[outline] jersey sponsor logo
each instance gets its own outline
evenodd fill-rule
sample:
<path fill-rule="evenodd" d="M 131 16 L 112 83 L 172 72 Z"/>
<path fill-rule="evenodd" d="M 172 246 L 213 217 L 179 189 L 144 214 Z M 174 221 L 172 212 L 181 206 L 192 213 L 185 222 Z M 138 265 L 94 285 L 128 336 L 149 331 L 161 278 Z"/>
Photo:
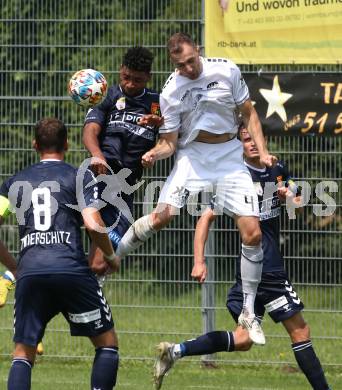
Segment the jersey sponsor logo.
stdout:
<path fill-rule="evenodd" d="M 285 295 L 282 296 L 270 302 L 265 305 L 265 308 L 268 313 L 278 309 L 287 305 L 288 305 L 288 301 Z"/>
<path fill-rule="evenodd" d="M 259 202 L 260 208 L 260 212 L 265 214 L 273 209 L 280 208 L 280 198 L 279 200 L 278 196 L 274 196 L 274 197 L 266 199 L 263 199 L 263 200 Z"/>
<path fill-rule="evenodd" d="M 143 117 L 143 114 L 132 112 L 123 111 L 119 112 L 115 112 L 117 113 L 111 115 L 108 124 L 110 125 L 113 123 L 120 121 L 120 122 L 124 122 L 128 123 L 137 124 L 139 120 Z"/>
<path fill-rule="evenodd" d="M 120 97 L 117 101 L 115 105 L 118 110 L 122 110 L 125 109 L 126 105 L 126 101 L 125 97 Z"/>
<path fill-rule="evenodd" d="M 264 212 L 260 212 L 260 221 L 266 220 L 277 217 L 280 215 L 280 207 L 278 207 L 269 211 Z"/>
<path fill-rule="evenodd" d="M 79 313 L 68 313 L 69 319 L 71 322 L 76 323 L 87 323 L 102 319 L 101 318 L 100 308 L 89 312 Z"/>
<path fill-rule="evenodd" d="M 111 123 L 110 121 L 109 129 L 113 130 L 117 128 L 118 129 L 124 129 L 128 131 L 145 139 L 153 141 L 155 140 L 156 136 L 153 130 L 146 128 L 145 127 L 122 121 L 112 121 Z"/>
<path fill-rule="evenodd" d="M 64 231 L 51 231 L 47 232 L 36 232 L 30 233 L 25 236 L 21 239 L 21 251 L 28 246 L 38 245 L 42 245 L 65 244 L 71 244 L 70 237 L 71 233 Z"/>
<path fill-rule="evenodd" d="M 155 102 L 152 102 L 151 107 L 151 112 L 153 115 L 157 115 L 160 116 L 161 114 L 160 107 L 159 103 Z"/>

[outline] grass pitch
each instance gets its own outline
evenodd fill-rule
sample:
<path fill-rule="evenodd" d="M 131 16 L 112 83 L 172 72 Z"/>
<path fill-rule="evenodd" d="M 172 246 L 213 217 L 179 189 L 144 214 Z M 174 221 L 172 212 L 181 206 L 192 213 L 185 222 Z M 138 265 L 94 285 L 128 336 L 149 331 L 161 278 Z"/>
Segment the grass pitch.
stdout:
<path fill-rule="evenodd" d="M 178 342 L 198 336 L 202 333 L 201 298 L 200 290 L 196 285 L 180 294 L 174 294 L 175 284 L 146 287 L 146 283 L 119 283 L 113 280 L 106 283 L 106 297 L 113 305 L 112 309 L 119 338 L 121 359 L 117 386 L 117 390 L 152 390 L 152 371 L 155 345 L 164 340 Z M 164 381 L 163 390 L 203 389 L 270 390 L 309 390 L 310 388 L 303 374 L 299 372 L 290 345 L 290 340 L 281 324 L 275 325 L 267 315 L 263 326 L 266 336 L 267 342 L 265 347 L 255 347 L 247 353 L 220 353 L 215 356 L 218 367 L 214 369 L 203 369 L 198 358 L 185 359 L 179 362 Z M 86 338 L 70 338 L 68 326 L 62 316 L 58 316 L 48 326 L 44 340 L 45 355 L 38 358 L 32 376 L 32 390 L 78 390 L 89 389 L 90 372 L 94 350 Z M 342 390 L 342 350 L 340 343 L 342 336 L 342 313 L 337 308 L 342 296 L 342 287 L 307 287 L 298 292 L 309 309 L 304 315 L 311 328 L 312 339 L 316 352 L 325 368 L 328 380 L 334 390 Z M 5 389 L 10 363 L 10 352 L 12 348 L 13 291 L 7 304 L 0 312 L 0 389 Z M 216 330 L 233 330 L 235 325 L 227 312 L 222 306 L 216 310 Z M 216 296 L 218 304 L 224 304 L 227 286 L 217 287 Z"/>
<path fill-rule="evenodd" d="M 237 390 L 307 390 L 311 388 L 302 374 L 294 367 L 285 366 L 275 367 L 262 365 L 254 366 L 242 366 L 221 364 L 215 369 L 202 368 L 200 362 L 191 362 L 183 360 L 176 365 L 164 380 L 162 390 L 178 390 L 183 389 L 196 390 L 212 390 L 216 389 Z M 89 382 L 91 366 L 91 361 L 80 361 L 74 360 L 70 361 L 52 360 L 48 358 L 40 357 L 37 362 L 32 374 L 32 390 L 85 390 L 90 388 Z M 152 390 L 152 361 L 145 362 L 121 361 L 116 390 Z M 332 387 L 337 390 L 342 388 L 342 372 L 335 368 L 326 368 L 326 374 Z M 2 359 L 0 370 L 0 388 L 5 390 L 8 370 L 10 365 L 9 359 Z"/>

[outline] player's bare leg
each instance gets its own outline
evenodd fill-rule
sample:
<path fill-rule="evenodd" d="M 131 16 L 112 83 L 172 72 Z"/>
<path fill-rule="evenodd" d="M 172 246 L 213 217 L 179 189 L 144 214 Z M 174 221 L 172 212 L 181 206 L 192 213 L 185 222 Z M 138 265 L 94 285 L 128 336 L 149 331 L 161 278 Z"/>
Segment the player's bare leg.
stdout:
<path fill-rule="evenodd" d="M 242 242 L 241 261 L 241 274 L 243 293 L 243 309 L 239 318 L 239 324 L 248 330 L 251 340 L 258 345 L 265 345 L 265 338 L 259 322 L 254 313 L 254 305 L 257 289 L 261 279 L 262 269 L 263 253 L 261 243 L 261 232 L 258 217 L 250 216 L 237 216 L 235 219 L 240 232 Z"/>

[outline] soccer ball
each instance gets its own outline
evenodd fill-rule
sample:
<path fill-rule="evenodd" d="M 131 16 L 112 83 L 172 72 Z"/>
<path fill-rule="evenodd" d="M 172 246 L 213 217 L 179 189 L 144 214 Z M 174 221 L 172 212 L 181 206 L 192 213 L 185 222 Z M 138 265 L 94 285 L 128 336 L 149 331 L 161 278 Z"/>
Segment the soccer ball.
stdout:
<path fill-rule="evenodd" d="M 103 100 L 107 93 L 107 82 L 104 76 L 98 71 L 91 69 L 84 69 L 76 72 L 71 78 L 68 85 L 68 92 L 74 102 L 83 107 L 89 108 L 94 106 L 98 104 Z"/>

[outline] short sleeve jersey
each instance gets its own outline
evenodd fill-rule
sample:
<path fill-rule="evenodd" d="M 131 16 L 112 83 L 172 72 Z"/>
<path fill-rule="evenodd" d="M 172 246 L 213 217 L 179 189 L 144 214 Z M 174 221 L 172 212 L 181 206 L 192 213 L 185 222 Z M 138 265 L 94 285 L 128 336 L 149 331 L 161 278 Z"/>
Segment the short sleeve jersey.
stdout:
<path fill-rule="evenodd" d="M 6 180 L 0 188 L 0 195 L 9 199 L 12 209 L 15 209 L 17 220 L 19 226 L 20 248 L 18 263 L 18 278 L 28 275 L 36 274 L 57 273 L 69 274 L 90 273 L 88 262 L 84 253 L 80 228 L 83 223 L 82 217 L 78 209 L 78 197 L 83 196 L 83 206 L 88 207 L 96 207 L 97 201 L 97 187 L 95 179 L 90 171 L 86 171 L 81 179 L 82 186 L 77 186 L 77 169 L 62 161 L 52 160 L 44 160 L 23 170 Z"/>
<path fill-rule="evenodd" d="M 234 63 L 227 59 L 219 58 L 201 58 L 203 69 L 201 74 L 195 81 L 180 75 L 176 70 L 166 82 L 160 97 L 160 101 L 161 111 L 164 118 L 164 124 L 160 129 L 160 133 L 165 133 L 179 131 L 179 138 L 178 143 L 179 147 L 183 147 L 192 141 L 197 137 L 199 131 L 202 130 L 217 134 L 230 133 L 235 134 L 238 128 L 237 113 L 237 107 L 245 102 L 249 97 L 249 91 L 239 69 Z"/>
<path fill-rule="evenodd" d="M 93 108 L 89 109 L 85 119 L 85 124 L 92 122 L 98 123 L 102 129 L 99 135 L 99 143 L 104 156 L 108 162 L 115 161 L 118 166 L 141 170 L 141 159 L 142 155 L 152 148 L 155 144 L 158 133 L 158 128 L 150 126 L 140 126 L 138 122 L 143 115 L 150 114 L 155 114 L 160 115 L 159 97 L 158 93 L 149 89 L 144 89 L 141 95 L 133 97 L 125 95 L 119 85 L 115 85 L 110 88 L 104 101 L 100 104 Z"/>
<path fill-rule="evenodd" d="M 276 166 L 270 168 L 258 169 L 246 164 L 251 174 L 254 185 L 258 196 L 260 216 L 260 225 L 262 233 L 262 245 L 264 254 L 263 263 L 263 273 L 268 272 L 280 271 L 284 269 L 284 261 L 279 246 L 281 205 L 280 200 L 277 194 L 276 186 L 286 186 L 291 188 L 291 191 L 296 192 L 297 189 L 286 166 L 283 162 L 278 162 Z"/>

